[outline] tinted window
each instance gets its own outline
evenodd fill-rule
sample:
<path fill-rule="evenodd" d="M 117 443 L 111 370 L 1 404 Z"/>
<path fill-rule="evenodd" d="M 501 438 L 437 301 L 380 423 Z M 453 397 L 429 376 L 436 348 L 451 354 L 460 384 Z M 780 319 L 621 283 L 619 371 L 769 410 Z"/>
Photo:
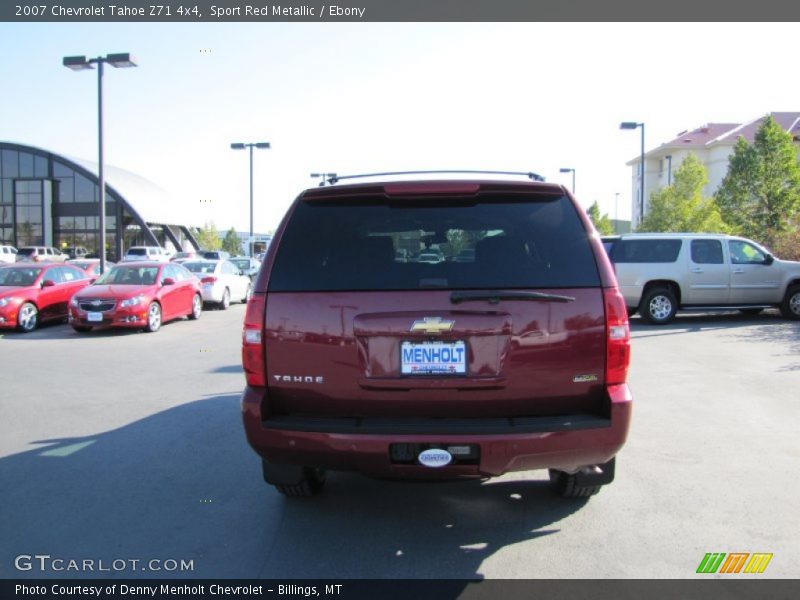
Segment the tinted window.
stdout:
<path fill-rule="evenodd" d="M 128 255 L 135 256 L 146 256 L 147 252 L 148 251 L 144 248 L 130 248 L 127 252 Z"/>
<path fill-rule="evenodd" d="M 415 202 L 407 200 L 389 203 L 384 199 L 351 203 L 341 202 L 300 203 L 296 208 L 279 247 L 270 281 L 270 291 L 413 290 L 428 288 L 462 289 L 590 287 L 599 285 L 599 277 L 587 234 L 571 202 L 566 197 L 547 197 L 534 200 L 495 198 L 479 202 L 437 201 Z"/>
<path fill-rule="evenodd" d="M 100 277 L 95 284 L 143 285 L 150 285 L 155 284 L 159 269 L 158 267 L 142 267 L 124 266 L 118 265 Z"/>
<path fill-rule="evenodd" d="M 183 264 L 183 267 L 189 271 L 196 274 L 213 274 L 216 269 L 216 263 L 210 262 L 188 262 Z"/>
<path fill-rule="evenodd" d="M 0 269 L 0 286 L 27 286 L 32 285 L 42 269 L 40 268 L 28 268 L 16 267 L 14 268 L 6 268 Z"/>
<path fill-rule="evenodd" d="M 692 240 L 691 245 L 691 257 L 693 262 L 699 264 L 723 264 L 722 242 L 718 240 Z"/>
<path fill-rule="evenodd" d="M 19 256 L 20 255 L 25 256 L 32 256 L 35 254 L 36 250 L 35 248 L 23 248 L 18 251 Z"/>
<path fill-rule="evenodd" d="M 613 262 L 620 263 L 670 263 L 677 261 L 681 246 L 681 239 L 661 239 L 635 240 L 625 239 L 615 243 L 611 254 Z"/>

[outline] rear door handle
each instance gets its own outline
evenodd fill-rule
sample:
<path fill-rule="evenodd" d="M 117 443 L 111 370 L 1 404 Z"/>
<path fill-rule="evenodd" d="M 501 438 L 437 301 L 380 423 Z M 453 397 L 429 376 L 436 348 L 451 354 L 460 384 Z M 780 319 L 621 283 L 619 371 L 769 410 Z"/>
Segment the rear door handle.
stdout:
<path fill-rule="evenodd" d="M 691 272 L 694 273 L 702 273 L 704 272 L 703 269 L 702 269 L 698 267 L 693 267 L 695 268 L 691 268 Z"/>

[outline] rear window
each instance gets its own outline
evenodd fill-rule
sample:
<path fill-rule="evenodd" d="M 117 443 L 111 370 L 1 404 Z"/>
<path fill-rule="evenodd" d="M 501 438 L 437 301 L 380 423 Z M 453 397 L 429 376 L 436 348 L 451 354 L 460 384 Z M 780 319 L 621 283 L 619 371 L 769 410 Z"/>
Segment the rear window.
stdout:
<path fill-rule="evenodd" d="M 128 255 L 135 256 L 146 256 L 148 251 L 144 248 L 130 248 L 127 252 Z"/>
<path fill-rule="evenodd" d="M 620 240 L 614 245 L 611 257 L 614 263 L 670 263 L 676 261 L 681 248 L 681 239 L 659 239 L 657 240 Z"/>
<path fill-rule="evenodd" d="M 188 262 L 183 264 L 183 267 L 193 273 L 200 274 L 213 274 L 216 269 L 216 263 L 204 262 Z"/>
<path fill-rule="evenodd" d="M 388 201 L 384 199 L 349 203 L 325 201 L 298 203 L 284 233 L 270 277 L 270 292 L 310 291 L 457 289 L 596 287 L 600 285 L 595 259 L 587 235 L 572 203 L 565 196 L 531 199 L 495 198 L 478 201 Z"/>

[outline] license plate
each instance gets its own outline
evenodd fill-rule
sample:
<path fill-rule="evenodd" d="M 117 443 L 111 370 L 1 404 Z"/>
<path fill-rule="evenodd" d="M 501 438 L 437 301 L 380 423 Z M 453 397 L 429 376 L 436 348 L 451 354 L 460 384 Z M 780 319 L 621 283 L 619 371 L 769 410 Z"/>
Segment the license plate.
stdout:
<path fill-rule="evenodd" d="M 87 320 L 90 322 L 102 322 L 103 318 L 103 314 L 100 312 L 88 312 L 87 315 Z"/>
<path fill-rule="evenodd" d="M 466 374 L 466 348 L 464 340 L 454 342 L 401 342 L 401 374 L 406 375 L 461 375 Z"/>

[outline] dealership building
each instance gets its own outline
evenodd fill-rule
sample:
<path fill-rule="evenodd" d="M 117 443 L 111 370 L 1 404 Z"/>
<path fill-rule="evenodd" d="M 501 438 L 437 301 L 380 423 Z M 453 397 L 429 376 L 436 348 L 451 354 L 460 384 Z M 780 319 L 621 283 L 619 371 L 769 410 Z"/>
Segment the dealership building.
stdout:
<path fill-rule="evenodd" d="M 99 188 L 97 164 L 56 154 L 39 148 L 8 142 L 0 142 L 0 243 L 19 247 L 39 245 L 61 248 L 83 246 L 91 253 L 98 252 Z M 150 181 L 122 169 L 104 165 L 104 176 L 106 184 L 106 249 L 109 260 L 117 259 L 132 245 L 159 245 L 171 251 L 199 249 L 192 229 L 201 226 L 195 210 L 171 196 Z"/>

